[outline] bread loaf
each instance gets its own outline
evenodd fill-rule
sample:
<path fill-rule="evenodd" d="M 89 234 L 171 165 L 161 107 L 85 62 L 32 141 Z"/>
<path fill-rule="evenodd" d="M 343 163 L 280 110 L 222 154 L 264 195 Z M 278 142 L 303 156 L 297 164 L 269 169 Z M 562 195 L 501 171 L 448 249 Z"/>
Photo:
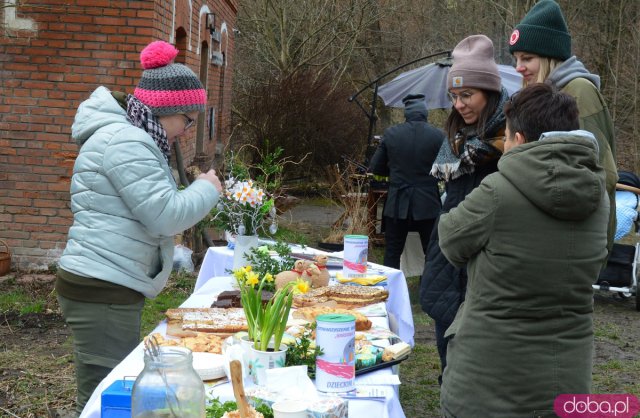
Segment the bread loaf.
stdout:
<path fill-rule="evenodd" d="M 354 307 L 363 306 L 384 301 L 388 298 L 388 291 L 380 288 L 372 287 L 341 285 L 327 286 L 314 289 L 304 294 L 294 296 L 293 304 L 297 307 L 312 306 L 326 302 L 330 300 L 335 301 L 340 307 Z"/>

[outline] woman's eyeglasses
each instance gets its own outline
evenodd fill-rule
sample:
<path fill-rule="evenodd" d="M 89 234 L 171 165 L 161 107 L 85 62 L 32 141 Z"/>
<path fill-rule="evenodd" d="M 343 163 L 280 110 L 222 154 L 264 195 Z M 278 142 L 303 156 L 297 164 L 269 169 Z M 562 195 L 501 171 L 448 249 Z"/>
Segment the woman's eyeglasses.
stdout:
<path fill-rule="evenodd" d="M 449 92 L 447 92 L 448 97 L 452 104 L 453 105 L 457 104 L 458 98 L 464 105 L 468 105 L 471 101 L 473 95 L 477 93 L 476 91 L 464 91 L 459 95 Z"/>
<path fill-rule="evenodd" d="M 184 127 L 184 131 L 188 130 L 195 122 L 195 120 L 190 118 L 188 115 L 184 114 L 182 115 L 186 120 L 185 126 Z"/>

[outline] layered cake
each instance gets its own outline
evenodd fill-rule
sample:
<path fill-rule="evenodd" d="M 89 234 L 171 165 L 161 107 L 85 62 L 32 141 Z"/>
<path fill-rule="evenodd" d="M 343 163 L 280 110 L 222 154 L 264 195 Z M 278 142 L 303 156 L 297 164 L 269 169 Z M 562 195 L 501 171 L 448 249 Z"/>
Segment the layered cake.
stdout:
<path fill-rule="evenodd" d="M 239 308 L 176 308 L 172 309 L 168 309 L 165 314 L 168 320 L 168 327 L 174 322 L 178 323 L 182 330 L 230 334 L 242 331 L 246 331 L 248 328 L 243 309 Z"/>

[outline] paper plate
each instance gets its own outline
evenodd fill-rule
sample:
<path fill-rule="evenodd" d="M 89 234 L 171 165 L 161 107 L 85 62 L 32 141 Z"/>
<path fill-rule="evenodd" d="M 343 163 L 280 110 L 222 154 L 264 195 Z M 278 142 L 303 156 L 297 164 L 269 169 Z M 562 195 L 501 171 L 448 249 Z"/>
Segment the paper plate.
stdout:
<path fill-rule="evenodd" d="M 201 352 L 192 352 L 193 360 L 193 367 L 200 376 L 203 381 L 217 379 L 225 376 L 224 362 L 224 355 Z"/>

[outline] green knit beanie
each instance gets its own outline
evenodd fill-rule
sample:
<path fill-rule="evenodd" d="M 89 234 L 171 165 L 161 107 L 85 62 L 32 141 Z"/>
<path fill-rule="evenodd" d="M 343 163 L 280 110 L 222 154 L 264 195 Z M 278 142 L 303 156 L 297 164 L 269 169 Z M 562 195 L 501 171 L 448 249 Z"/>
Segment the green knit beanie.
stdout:
<path fill-rule="evenodd" d="M 534 5 L 512 32 L 509 42 L 509 52 L 512 54 L 519 51 L 532 53 L 544 57 L 554 58 L 563 61 L 571 57 L 571 39 L 565 19 L 559 6 L 554 0 L 542 0 Z"/>

